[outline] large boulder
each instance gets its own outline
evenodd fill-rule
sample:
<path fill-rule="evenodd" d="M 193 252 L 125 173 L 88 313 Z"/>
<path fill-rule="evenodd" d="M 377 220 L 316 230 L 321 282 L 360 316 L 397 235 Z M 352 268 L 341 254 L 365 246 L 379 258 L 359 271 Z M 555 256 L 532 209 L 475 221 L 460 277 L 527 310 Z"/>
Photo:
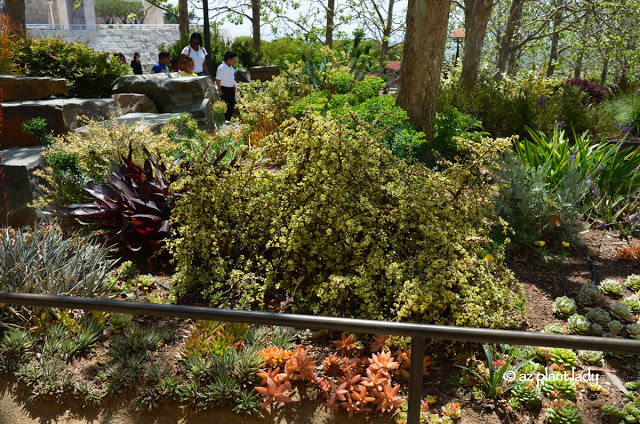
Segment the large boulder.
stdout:
<path fill-rule="evenodd" d="M 269 81 L 280 74 L 280 68 L 276 64 L 272 66 L 258 66 L 250 68 L 250 79 L 252 80 L 265 81 Z"/>
<path fill-rule="evenodd" d="M 34 135 L 22 133 L 22 123 L 33 118 L 40 117 L 47 119 L 48 129 L 58 136 L 85 124 L 85 120 L 101 121 L 120 114 L 117 102 L 111 99 L 50 99 L 45 100 L 8 101 L 2 103 L 3 120 L 0 135 L 0 148 L 4 149 L 17 146 L 37 146 L 39 142 Z"/>
<path fill-rule="evenodd" d="M 236 82 L 240 82 L 247 83 L 251 82 L 251 76 L 249 71 L 240 69 L 236 69 L 234 77 Z"/>
<path fill-rule="evenodd" d="M 158 113 L 157 108 L 154 102 L 147 96 L 143 94 L 131 93 L 126 93 L 122 94 L 115 94 L 110 97 L 118 102 L 122 115 L 133 113 Z"/>
<path fill-rule="evenodd" d="M 40 178 L 34 175 L 34 171 L 44 168 L 45 162 L 41 153 L 43 148 L 39 146 L 31 147 L 16 147 L 0 151 L 1 160 L 0 167 L 4 175 L 4 190 L 6 194 L 9 225 L 13 227 L 21 227 L 28 224 L 33 224 L 37 219 L 42 220 L 44 216 L 28 205 L 39 196 L 42 182 Z M 4 204 L 0 201 L 0 213 L 1 225 L 4 226 L 5 222 Z"/>
<path fill-rule="evenodd" d="M 41 77 L 22 77 L 10 75 L 0 75 L 0 88 L 3 94 L 3 101 L 28 100 L 41 100 L 50 98 L 52 96 L 61 96 L 66 94 L 72 86 L 66 83 L 66 79 Z"/>
<path fill-rule="evenodd" d="M 212 79 L 208 76 L 196 77 L 182 77 L 175 73 L 170 74 L 128 75 L 120 77 L 113 89 L 113 93 L 117 94 L 124 93 L 137 93 L 146 95 L 154 101 L 159 114 L 172 113 L 181 113 L 186 112 L 190 113 L 202 129 L 213 129 L 212 103 L 220 99 Z"/>

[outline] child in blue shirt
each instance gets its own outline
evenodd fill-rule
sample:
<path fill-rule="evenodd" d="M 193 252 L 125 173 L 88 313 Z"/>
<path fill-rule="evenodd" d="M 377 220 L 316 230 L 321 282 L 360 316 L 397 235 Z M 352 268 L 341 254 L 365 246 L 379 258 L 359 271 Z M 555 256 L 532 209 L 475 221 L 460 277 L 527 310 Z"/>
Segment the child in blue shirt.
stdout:
<path fill-rule="evenodd" d="M 151 71 L 152 75 L 154 73 L 168 73 L 169 71 L 168 65 L 170 61 L 170 54 L 166 51 L 161 51 L 158 56 L 158 62 L 152 67 Z"/>

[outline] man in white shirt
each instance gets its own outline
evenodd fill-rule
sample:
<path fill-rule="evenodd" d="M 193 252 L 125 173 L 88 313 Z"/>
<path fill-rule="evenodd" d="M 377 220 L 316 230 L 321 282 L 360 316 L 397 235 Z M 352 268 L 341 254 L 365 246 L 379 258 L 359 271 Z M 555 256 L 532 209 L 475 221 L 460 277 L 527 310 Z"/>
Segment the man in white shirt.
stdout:
<path fill-rule="evenodd" d="M 217 69 L 216 76 L 215 78 L 218 91 L 221 98 L 227 105 L 227 109 L 225 113 L 225 119 L 228 123 L 232 116 L 235 105 L 235 96 L 237 85 L 235 79 L 235 72 L 233 65 L 235 64 L 237 55 L 232 51 L 226 51 L 223 61 Z"/>

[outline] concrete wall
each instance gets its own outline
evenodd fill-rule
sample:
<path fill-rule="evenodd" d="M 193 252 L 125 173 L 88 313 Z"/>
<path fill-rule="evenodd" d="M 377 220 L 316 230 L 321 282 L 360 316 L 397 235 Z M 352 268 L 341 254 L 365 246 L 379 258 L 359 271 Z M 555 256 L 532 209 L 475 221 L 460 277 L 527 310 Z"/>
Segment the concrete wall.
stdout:
<path fill-rule="evenodd" d="M 128 64 L 132 59 L 135 51 L 140 53 L 144 73 L 149 73 L 152 66 L 156 63 L 159 51 L 158 47 L 162 42 L 167 46 L 179 40 L 179 32 L 178 28 L 164 29 L 144 29 L 139 27 L 134 29 L 120 28 L 98 28 L 91 30 L 59 30 L 31 29 L 30 33 L 36 37 L 60 36 L 73 41 L 87 42 L 92 49 L 103 52 L 114 53 L 121 52 L 125 55 Z M 230 39 L 231 35 L 228 30 L 220 29 L 221 35 Z"/>
<path fill-rule="evenodd" d="M 50 24 L 49 12 L 49 8 L 45 0 L 25 0 L 25 16 L 29 17 L 28 23 L 39 24 Z"/>

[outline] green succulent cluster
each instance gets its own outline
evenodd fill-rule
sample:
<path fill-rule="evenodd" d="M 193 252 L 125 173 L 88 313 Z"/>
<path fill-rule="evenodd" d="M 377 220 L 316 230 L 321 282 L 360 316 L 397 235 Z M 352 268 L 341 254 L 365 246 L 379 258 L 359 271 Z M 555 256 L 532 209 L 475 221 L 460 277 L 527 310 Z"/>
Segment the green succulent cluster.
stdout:
<path fill-rule="evenodd" d="M 532 381 L 523 381 L 518 383 L 512 388 L 511 393 L 513 397 L 522 405 L 526 406 L 527 408 L 532 409 L 540 407 L 542 403 L 542 397 L 541 392 L 536 383 Z"/>
<path fill-rule="evenodd" d="M 555 299 L 552 308 L 553 313 L 560 318 L 566 318 L 574 314 L 577 308 L 575 300 L 566 296 L 562 296 Z"/>
<path fill-rule="evenodd" d="M 602 410 L 605 414 L 613 416 L 619 419 L 621 424 L 630 423 L 628 424 L 640 422 L 640 396 L 631 392 L 626 394 L 628 402 L 621 408 L 611 405 L 603 405 Z"/>
<path fill-rule="evenodd" d="M 570 402 L 561 402 L 552 402 L 546 414 L 549 424 L 579 424 L 583 423 L 583 416 L 581 410 L 574 404 Z"/>
<path fill-rule="evenodd" d="M 629 307 L 633 313 L 640 313 L 640 300 L 636 294 L 629 296 L 624 298 L 621 302 L 623 304 Z"/>
<path fill-rule="evenodd" d="M 632 317 L 632 311 L 630 307 L 623 303 L 617 303 L 610 308 L 610 314 L 621 322 L 630 322 Z"/>
<path fill-rule="evenodd" d="M 608 312 L 601 308 L 597 307 L 586 313 L 585 317 L 593 324 L 597 324 L 601 326 L 607 326 L 611 319 Z"/>
<path fill-rule="evenodd" d="M 596 305 L 600 303 L 602 299 L 602 292 L 599 286 L 591 285 L 586 285 L 581 288 L 576 300 L 578 304 L 582 306 L 589 306 Z"/>
<path fill-rule="evenodd" d="M 600 284 L 600 288 L 602 293 L 614 296 L 621 296 L 623 287 L 618 281 L 611 279 L 604 279 Z"/>
<path fill-rule="evenodd" d="M 608 326 L 609 334 L 608 332 L 608 337 L 617 337 L 620 332 L 624 327 L 624 325 L 619 321 L 617 320 L 613 320 L 609 322 Z"/>
<path fill-rule="evenodd" d="M 560 397 L 563 399 L 575 400 L 576 396 L 576 385 L 574 380 L 567 375 L 557 372 L 555 372 L 550 374 L 542 381 L 541 388 L 542 393 L 547 397 L 556 398 Z"/>
<path fill-rule="evenodd" d="M 568 329 L 561 323 L 551 323 L 547 325 L 543 328 L 543 333 L 552 334 L 567 334 Z"/>
<path fill-rule="evenodd" d="M 591 325 L 589 321 L 582 315 L 578 314 L 574 314 L 567 320 L 567 328 L 571 334 L 582 335 L 586 335 L 590 334 L 591 330 Z"/>
<path fill-rule="evenodd" d="M 604 359 L 604 355 L 601 351 L 579 350 L 578 356 L 585 362 L 590 365 L 603 366 L 604 362 L 603 357 Z"/>
<path fill-rule="evenodd" d="M 409 164 L 391 155 L 370 130 L 357 122 L 351 129 L 326 118 L 310 115 L 303 119 L 285 122 L 257 148 L 248 151 L 241 165 L 212 167 L 207 162 L 196 161 L 189 173 L 171 189 L 184 193 L 175 210 L 178 236 L 172 246 L 181 275 L 177 287 L 184 293 L 203 293 L 211 304 L 247 308 L 263 308 L 267 300 L 288 297 L 295 312 L 377 319 L 407 319 L 440 324 L 496 328 L 520 323 L 517 305 L 523 305 L 522 287 L 503 263 L 503 247 L 491 248 L 493 261 L 486 260 L 492 211 L 486 200 L 491 188 L 470 170 L 477 166 L 455 164 L 437 173 L 417 164 Z M 473 160 L 488 164 L 505 141 L 487 141 L 466 146 Z M 278 173 L 263 168 L 265 161 L 278 167 Z"/>
<path fill-rule="evenodd" d="M 629 289 L 635 292 L 640 291 L 640 275 L 632 274 L 627 277 L 625 281 L 625 286 Z"/>
<path fill-rule="evenodd" d="M 574 351 L 570 349 L 560 348 L 550 348 L 549 351 L 550 355 L 549 359 L 550 363 L 562 366 L 566 369 L 570 369 L 577 366 L 577 357 Z"/>
<path fill-rule="evenodd" d="M 630 337 L 636 339 L 640 340 L 640 324 L 635 323 L 637 324 L 630 324 L 625 326 L 626 330 Z"/>

